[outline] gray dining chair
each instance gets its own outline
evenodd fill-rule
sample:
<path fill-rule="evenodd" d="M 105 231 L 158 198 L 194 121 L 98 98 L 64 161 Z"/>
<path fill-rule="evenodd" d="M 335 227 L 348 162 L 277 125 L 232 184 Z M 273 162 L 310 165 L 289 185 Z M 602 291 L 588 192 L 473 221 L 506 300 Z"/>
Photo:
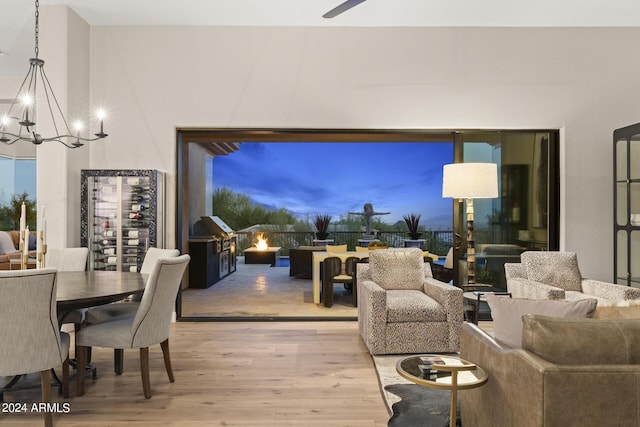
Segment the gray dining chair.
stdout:
<path fill-rule="evenodd" d="M 173 258 L 163 258 L 156 261 L 149 276 L 143 296 L 135 316 L 116 320 L 109 320 L 86 326 L 76 335 L 76 342 L 78 346 L 78 367 L 80 371 L 86 366 L 88 347 L 112 348 L 115 350 L 116 374 L 122 373 L 122 356 L 123 350 L 136 348 L 140 349 L 140 364 L 144 394 L 148 400 L 151 396 L 151 391 L 149 375 L 149 346 L 159 343 L 163 352 L 165 366 L 170 382 L 174 382 L 169 350 L 169 340 L 170 326 L 176 298 L 183 276 L 190 259 L 189 254 Z M 77 375 L 77 392 L 79 396 L 84 394 L 85 375 Z"/>
<path fill-rule="evenodd" d="M 54 268 L 58 271 L 84 271 L 86 270 L 89 251 L 87 247 L 74 247 L 70 248 L 52 248 L 47 250 L 45 261 L 46 268 Z M 59 313 L 58 318 L 59 325 L 70 324 L 74 324 L 74 333 L 76 333 L 82 328 L 87 308 L 73 310 L 65 313 Z"/>
<path fill-rule="evenodd" d="M 55 268 L 59 271 L 85 271 L 86 269 L 89 251 L 87 247 L 74 247 L 70 248 L 56 248 L 48 249 L 45 259 L 46 268 Z"/>
<path fill-rule="evenodd" d="M 63 379 L 63 395 L 68 398 L 69 368 L 69 334 L 59 332 L 56 311 L 56 270 L 51 268 L 13 271 L 0 271 L 0 376 L 16 376 L 39 371 L 41 375 L 42 402 L 51 403 L 51 375 L 50 370 L 62 365 Z M 53 420 L 51 412 L 44 412 L 44 426 L 53 426 Z"/>
<path fill-rule="evenodd" d="M 130 301 L 115 303 L 89 308 L 85 314 L 85 321 L 88 325 L 108 320 L 118 319 L 124 316 L 135 316 L 137 310 L 143 294 L 137 294 L 132 296 Z M 173 258 L 179 256 L 180 252 L 176 249 L 163 249 L 151 247 L 147 250 L 139 273 L 146 274 L 150 274 L 157 260 L 164 258 Z"/>

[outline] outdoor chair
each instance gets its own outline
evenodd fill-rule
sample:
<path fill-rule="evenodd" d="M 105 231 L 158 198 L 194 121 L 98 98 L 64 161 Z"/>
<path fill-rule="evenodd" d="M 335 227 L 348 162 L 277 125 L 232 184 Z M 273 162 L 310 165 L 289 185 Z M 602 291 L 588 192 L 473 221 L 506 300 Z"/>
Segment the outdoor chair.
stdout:
<path fill-rule="evenodd" d="M 357 291 L 353 285 L 355 273 L 355 267 L 359 260 L 357 257 L 349 257 L 344 260 L 344 271 L 342 271 L 343 267 L 343 263 L 341 257 L 328 257 L 323 260 L 322 279 L 322 299 L 325 307 L 332 307 L 334 298 L 333 289 L 334 283 L 343 283 L 346 289 L 351 291 L 352 295 L 352 304 L 357 307 Z"/>

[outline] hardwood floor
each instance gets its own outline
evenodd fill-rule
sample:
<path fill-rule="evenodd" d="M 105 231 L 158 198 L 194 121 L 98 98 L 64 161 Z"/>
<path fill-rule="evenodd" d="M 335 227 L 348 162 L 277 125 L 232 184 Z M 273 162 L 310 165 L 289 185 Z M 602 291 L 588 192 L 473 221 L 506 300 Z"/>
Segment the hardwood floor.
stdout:
<path fill-rule="evenodd" d="M 54 402 L 69 402 L 70 413 L 54 415 L 55 426 L 300 426 L 317 427 L 336 426 L 386 427 L 389 416 L 381 395 L 372 359 L 358 335 L 357 321 L 332 321 L 324 322 L 180 322 L 172 324 L 170 345 L 176 383 L 169 383 L 164 367 L 160 347 L 155 345 L 150 350 L 151 383 L 153 398 L 144 400 L 139 367 L 139 351 L 125 350 L 125 372 L 121 377 L 113 374 L 113 351 L 94 348 L 92 362 L 98 369 L 98 380 L 87 379 L 84 397 L 75 396 L 75 377 L 72 382 L 70 398 L 65 400 L 54 392 Z M 32 403 L 40 401 L 39 374 L 29 374 L 26 383 L 34 383 L 35 388 L 4 393 L 6 402 Z M 15 426 L 42 425 L 42 414 L 13 414 L 1 413 L 0 425 Z"/>

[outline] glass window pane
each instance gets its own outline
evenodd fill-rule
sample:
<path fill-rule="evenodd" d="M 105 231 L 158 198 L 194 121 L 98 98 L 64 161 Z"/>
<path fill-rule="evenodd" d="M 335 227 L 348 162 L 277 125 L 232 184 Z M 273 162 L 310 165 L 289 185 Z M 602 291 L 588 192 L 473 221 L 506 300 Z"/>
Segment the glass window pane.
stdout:
<path fill-rule="evenodd" d="M 616 277 L 616 283 L 627 285 L 627 249 L 628 245 L 627 236 L 627 232 L 622 230 L 617 232 L 617 254 Z"/>
<path fill-rule="evenodd" d="M 626 139 L 622 139 L 617 141 L 615 146 L 616 152 L 615 156 L 616 158 L 616 173 L 615 180 L 618 181 L 627 180 L 627 143 Z"/>

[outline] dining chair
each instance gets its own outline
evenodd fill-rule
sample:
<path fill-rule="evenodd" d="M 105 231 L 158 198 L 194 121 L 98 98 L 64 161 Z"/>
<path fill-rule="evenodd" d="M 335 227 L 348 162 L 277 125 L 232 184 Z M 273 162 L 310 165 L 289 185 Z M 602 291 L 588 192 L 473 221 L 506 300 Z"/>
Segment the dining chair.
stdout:
<path fill-rule="evenodd" d="M 86 366 L 88 347 L 114 348 L 115 352 L 116 374 L 122 373 L 122 358 L 123 350 L 136 348 L 140 349 L 140 365 L 145 399 L 151 398 L 151 391 L 149 375 L 149 346 L 159 343 L 163 352 L 165 366 L 170 382 L 174 382 L 169 350 L 169 340 L 170 326 L 176 298 L 183 276 L 190 259 L 189 255 L 183 255 L 178 257 L 160 259 L 155 262 L 147 282 L 144 294 L 134 317 L 127 317 L 116 320 L 109 320 L 86 326 L 76 335 L 76 342 L 78 346 L 78 369 L 82 369 Z M 77 375 L 77 395 L 84 395 L 85 376 Z"/>
<path fill-rule="evenodd" d="M 69 369 L 69 334 L 59 332 L 56 311 L 56 270 L 51 268 L 11 271 L 0 271 L 0 376 L 18 376 L 34 372 L 40 372 L 41 378 L 42 403 L 51 403 L 51 375 L 50 370 L 61 365 L 63 374 L 62 389 L 64 397 L 68 397 Z M 44 426 L 53 426 L 52 412 L 44 411 Z"/>
<path fill-rule="evenodd" d="M 85 271 L 86 269 L 89 252 L 88 247 L 74 247 L 70 248 L 54 248 L 48 249 L 45 259 L 45 266 L 48 268 L 54 268 L 58 271 Z M 64 324 L 73 324 L 74 334 L 80 330 L 84 321 L 87 308 L 73 310 L 65 313 L 59 313 L 58 318 L 58 322 L 61 327 Z"/>
<path fill-rule="evenodd" d="M 143 294 L 137 294 L 132 296 L 130 301 L 115 303 L 89 308 L 86 313 L 85 318 L 86 323 L 91 324 L 113 319 L 117 319 L 126 316 L 135 316 L 137 310 Z M 150 274 L 157 260 L 164 258 L 173 258 L 178 257 L 180 253 L 177 249 L 164 249 L 149 247 L 146 253 L 140 271 L 141 274 Z"/>
<path fill-rule="evenodd" d="M 45 259 L 46 268 L 55 268 L 59 271 L 85 271 L 86 269 L 89 251 L 87 247 L 74 247 L 70 248 L 54 248 L 48 249 Z"/>
<path fill-rule="evenodd" d="M 333 304 L 333 287 L 334 283 L 343 283 L 346 289 L 351 291 L 353 296 L 353 284 L 355 272 L 355 266 L 360 259 L 356 257 L 347 257 L 344 262 L 344 271 L 341 257 L 328 257 L 323 260 L 322 281 L 322 299 L 325 307 L 331 307 Z M 357 294 L 352 298 L 354 306 L 357 306 Z"/>

